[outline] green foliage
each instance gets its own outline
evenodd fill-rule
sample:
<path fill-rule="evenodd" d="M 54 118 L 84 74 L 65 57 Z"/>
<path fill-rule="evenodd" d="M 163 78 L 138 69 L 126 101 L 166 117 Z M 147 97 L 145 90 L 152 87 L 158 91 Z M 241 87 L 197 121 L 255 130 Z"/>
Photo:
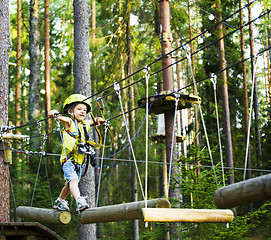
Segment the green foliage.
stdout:
<path fill-rule="evenodd" d="M 102 174 L 101 191 L 99 206 L 131 202 L 131 170 L 134 165 L 129 147 L 120 151 L 128 142 L 117 95 L 112 87 L 102 91 L 127 75 L 127 46 L 126 31 L 128 15 L 126 1 L 96 0 L 96 40 L 90 39 L 90 63 L 92 90 L 93 94 L 102 93 L 92 99 L 92 110 L 95 115 L 100 114 L 95 101 L 98 96 L 104 97 L 104 114 L 106 118 L 115 118 L 110 121 L 114 137 L 114 145 L 105 150 L 105 156 L 111 156 L 119 151 L 117 155 L 105 160 Z M 188 2 L 170 1 L 172 41 L 173 48 L 178 47 L 202 31 L 208 30 L 205 34 L 193 41 L 191 45 L 195 51 L 202 50 L 194 56 L 195 79 L 201 80 L 220 70 L 217 29 L 214 25 L 217 19 L 210 20 L 210 14 L 217 16 L 218 11 L 214 1 L 208 0 L 191 1 L 191 23 L 188 18 Z M 71 0 L 50 1 L 50 33 L 51 97 L 52 109 L 61 110 L 64 99 L 74 92 L 73 61 L 74 56 L 73 37 L 73 5 Z M 171 199 L 172 203 L 189 208 L 215 208 L 212 195 L 216 188 L 213 170 L 204 166 L 210 166 L 209 155 L 205 147 L 206 137 L 200 134 L 200 146 L 188 145 L 188 157 L 181 156 L 177 166 L 181 170 L 179 176 L 174 176 L 174 187 L 179 188 L 182 199 Z M 227 71 L 234 163 L 236 168 L 243 167 L 245 154 L 246 142 L 244 120 L 244 97 L 242 85 L 242 66 L 234 64 L 241 60 L 239 33 L 229 34 L 239 27 L 239 15 L 234 15 L 224 23 L 225 42 L 227 66 L 234 65 Z M 159 1 L 130 1 L 131 18 L 136 19 L 131 22 L 131 34 L 133 62 L 132 71 L 136 72 L 159 58 L 161 53 Z M 237 209 L 238 215 L 228 228 L 223 224 L 190 224 L 184 223 L 176 226 L 175 233 L 183 239 L 249 239 L 253 231 L 262 233 L 265 239 L 270 238 L 269 229 L 270 220 L 269 205 L 255 206 L 255 211 L 248 214 L 246 207 Z M 41 129 L 42 134 L 48 134 L 45 150 L 56 155 L 45 156 L 49 178 L 48 183 L 44 160 L 42 161 L 32 205 L 39 207 L 51 207 L 51 194 L 53 202 L 58 195 L 64 182 L 60 169 L 59 154 L 61 150 L 59 135 L 54 121 L 50 130 L 47 123 L 43 121 Z M 10 195 L 12 219 L 16 219 L 15 206 L 30 205 L 36 179 L 40 156 L 15 152 L 10 170 L 14 193 Z M 267 69 L 260 65 L 257 75 L 259 86 L 260 100 L 260 123 L 262 127 L 262 158 L 257 155 L 255 127 L 256 122 L 252 120 L 251 141 L 252 168 L 257 167 L 262 163 L 262 169 L 270 169 L 270 108 L 266 107 L 269 101 L 265 83 Z M 198 84 L 198 88 L 204 117 L 207 124 L 208 137 L 211 144 L 218 184 L 222 185 L 221 170 L 213 85 L 208 79 Z M 29 2 L 22 1 L 22 42 L 20 79 L 21 89 L 20 106 L 21 124 L 27 123 L 29 78 Z M 148 194 L 149 199 L 159 197 L 159 163 L 164 157 L 165 144 L 149 142 L 149 160 L 155 163 L 149 165 Z M 141 179 L 144 183 L 145 138 L 146 134 L 145 125 L 141 126 L 145 116 L 144 109 L 138 109 L 135 114 L 135 131 L 139 133 L 132 141 Z M 131 239 L 132 233 L 130 222 L 100 224 L 100 239 Z M 68 226 L 57 226 L 47 225 L 66 239 L 78 239 L 78 220 L 73 201 L 69 198 L 72 208 L 72 223 Z M 135 103 L 146 95 L 145 74 L 141 71 L 120 83 L 123 88 L 134 81 Z M 148 229 L 140 222 L 140 239 L 158 239 L 165 235 L 170 226 L 166 224 L 150 224 Z M 11 1 L 10 23 L 11 27 L 11 47 L 9 57 L 10 63 L 16 63 L 16 49 L 17 39 L 16 1 Z M 11 65 L 9 69 L 9 119 L 14 123 L 17 118 L 15 111 L 15 89 L 17 68 Z M 172 53 L 173 61 L 185 57 L 180 63 L 182 83 L 185 87 L 193 82 L 187 61 L 185 51 L 181 48 L 178 53 Z M 265 31 L 270 25 L 270 18 L 267 16 L 254 23 L 257 30 L 255 36 L 256 46 L 262 49 L 266 48 Z M 224 157 L 227 150 L 224 145 L 223 106 L 220 75 L 218 74 L 217 90 L 218 110 Z M 33 141 L 40 152 L 42 140 L 35 136 L 31 140 L 13 142 L 12 147 L 21 150 L 35 151 Z M 156 95 L 163 80 L 162 71 L 150 77 L 149 95 Z M 221 1 L 223 19 L 237 10 L 238 1 Z M 42 86 L 40 110 L 42 114 L 38 119 L 45 118 L 44 63 L 42 69 Z M 157 124 L 156 115 L 149 115 L 149 137 L 156 134 Z M 20 128 L 20 133 L 29 135 L 39 130 L 36 125 Z M 123 104 L 130 103 L 130 88 L 121 91 Z M 247 60 L 248 88 L 248 95 L 251 96 L 251 66 Z M 41 0 L 41 27 L 42 39 L 41 50 L 44 50 L 43 42 L 44 18 L 43 4 Z M 186 130 L 188 143 L 194 131 L 194 119 Z M 161 70 L 161 60 L 151 65 L 150 74 Z M 244 30 L 246 54 L 250 52 L 247 26 Z M 270 8 L 270 2 L 265 0 L 258 4 L 262 10 Z M 235 170 L 235 181 L 242 180 L 242 172 Z M 192 87 L 183 92 L 194 94 Z M 142 200 L 141 190 L 138 182 L 139 199 Z M 174 79 L 177 74 L 173 65 Z M 193 31 L 188 32 L 190 23 Z M 195 166 L 199 161 L 202 167 Z M 132 136 L 134 129 L 129 128 Z M 259 65 L 266 60 L 262 58 Z M 203 126 L 200 121 L 200 131 Z"/>

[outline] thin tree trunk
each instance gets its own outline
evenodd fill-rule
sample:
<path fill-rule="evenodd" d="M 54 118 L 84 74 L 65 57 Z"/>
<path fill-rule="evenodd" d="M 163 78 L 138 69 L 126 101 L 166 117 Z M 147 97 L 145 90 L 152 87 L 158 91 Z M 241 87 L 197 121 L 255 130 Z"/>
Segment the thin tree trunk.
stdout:
<path fill-rule="evenodd" d="M 95 49 L 96 43 L 96 0 L 92 0 L 92 7 L 91 11 L 92 21 L 91 20 L 92 32 L 91 36 L 92 40 L 92 43 Z M 95 94 L 96 90 L 96 80 L 94 79 L 92 79 L 92 90 Z M 96 58 L 94 55 L 93 57 L 94 54 L 92 50 L 92 56 L 93 56 L 92 60 L 93 64 L 96 70 Z"/>
<path fill-rule="evenodd" d="M 21 86 L 21 78 L 20 74 L 21 66 L 21 59 L 20 61 L 21 55 L 21 31 L 22 17 L 21 0 L 17 0 L 17 47 L 16 51 L 17 67 L 16 81 L 15 96 L 15 107 L 16 119 L 15 126 L 19 126 L 20 124 L 20 103 L 21 89 L 20 84 Z M 17 135 L 19 132 L 18 128 L 16 131 Z"/>
<path fill-rule="evenodd" d="M 241 49 L 241 57 L 243 62 L 242 63 L 243 81 L 243 85 L 244 103 L 244 114 L 245 132 L 246 133 L 245 135 L 247 140 L 248 134 L 249 117 L 248 102 L 247 81 L 246 63 L 245 58 L 245 53 L 244 30 L 242 27 L 240 31 Z M 243 26 L 243 10 L 241 10 L 240 13 L 240 26 Z M 248 150 L 248 161 L 250 164 L 251 160 L 250 147 Z M 239 0 L 239 9 L 242 9 L 242 2 L 243 1 Z"/>
<path fill-rule="evenodd" d="M 41 80 L 41 58 L 40 45 L 41 41 L 40 28 L 40 5 L 39 0 L 30 0 L 30 27 L 29 40 L 30 70 L 29 84 L 28 113 L 28 120 L 31 121 L 39 116 L 40 116 L 40 92 L 41 88 L 40 84 Z M 31 148 L 35 151 L 40 151 L 40 142 L 35 138 L 30 138 L 30 144 Z M 30 132 L 30 136 L 34 136 L 40 134 L 40 126 L 33 125 Z M 35 164 L 33 161 L 34 156 L 30 156 L 29 165 Z"/>
<path fill-rule="evenodd" d="M 51 109 L 51 97 L 50 78 L 50 46 L 49 33 L 50 29 L 49 16 L 49 0 L 45 0 L 44 2 L 45 14 L 44 36 L 45 54 L 45 107 L 46 115 L 47 117 L 48 113 Z M 50 129 L 51 123 L 51 119 L 48 119 L 49 127 L 48 129 Z"/>
<path fill-rule="evenodd" d="M 227 73 L 228 72 L 224 71 L 220 74 L 222 74 L 222 87 L 223 109 L 223 121 L 224 125 L 225 143 L 225 150 L 226 154 L 227 166 L 230 168 L 228 180 L 229 184 L 235 183 L 234 182 L 234 174 L 233 169 L 234 165 L 233 160 L 232 141 L 231 130 L 230 113 L 229 108 L 228 87 L 227 78 Z M 220 64 L 220 69 L 225 69 L 226 67 L 225 50 L 224 42 L 223 35 L 223 25 L 221 22 L 218 26 L 218 38 L 221 39 L 219 42 Z M 221 4 L 220 0 L 216 0 L 217 8 L 219 9 L 219 13 L 218 17 L 219 19 L 223 19 L 221 9 Z"/>
<path fill-rule="evenodd" d="M 130 0 L 126 0 L 127 10 L 127 26 L 126 30 L 127 48 L 127 54 L 128 58 L 127 65 L 127 75 L 129 76 L 133 71 L 132 61 L 133 61 L 132 49 L 131 40 L 131 30 L 130 21 L 131 5 Z M 131 166 L 131 181 L 132 199 L 133 203 L 138 201 L 137 180 L 137 176 L 134 165 L 133 163 Z M 137 219 L 132 221 L 133 225 L 133 239 L 135 240 L 139 240 L 139 220 Z M 129 89 L 129 110 L 133 109 L 135 107 L 134 94 L 134 86 L 132 85 Z M 135 112 L 133 111 L 129 113 L 129 118 L 131 133 L 133 137 L 135 133 Z M 133 78 L 129 78 L 129 84 L 133 83 Z"/>
<path fill-rule="evenodd" d="M 2 0 L 0 3 L 0 33 L 1 31 L 0 38 L 0 103 L 1 107 L 0 116 L 0 125 L 8 126 L 8 82 L 9 84 L 8 68 L 9 56 L 8 58 L 9 40 L 9 0 Z M 9 189 L 9 182 L 8 167 L 4 160 L 4 151 L 0 151 L 0 180 L 1 184 L 0 189 L 0 222 L 10 222 L 10 210 Z"/>
<path fill-rule="evenodd" d="M 170 21 L 170 9 L 169 5 L 170 5 L 169 1 L 164 1 L 160 0 L 160 16 L 161 32 L 161 36 L 162 56 L 171 51 L 171 41 L 172 39 Z M 174 127 L 174 111 L 165 111 L 165 128 L 166 150 L 166 159 L 169 164 L 171 160 L 171 151 L 172 153 L 172 164 L 177 160 L 176 147 L 176 134 L 174 138 L 173 135 L 175 130 Z M 167 67 L 172 64 L 172 59 L 171 55 L 166 55 L 168 56 L 162 58 L 163 78 L 163 90 L 165 91 L 167 90 L 172 91 L 174 90 L 173 79 L 173 74 L 172 67 Z M 179 188 L 169 187 L 169 197 L 178 200 L 180 195 L 179 192 Z M 170 173 L 171 177 L 169 180 L 168 186 L 172 186 L 176 184 L 172 180 L 174 176 L 176 177 L 179 172 L 177 168 L 173 166 Z M 175 233 L 175 225 L 173 223 L 170 227 L 170 233 Z M 167 234 L 166 239 L 169 239 L 169 236 Z M 168 168 L 169 173 L 170 168 Z"/>
<path fill-rule="evenodd" d="M 189 37 L 190 41 L 191 41 L 189 45 L 190 47 L 191 59 L 191 63 L 192 67 L 191 68 L 193 72 L 191 74 L 195 75 L 194 66 L 194 55 L 191 54 L 194 52 L 194 51 L 192 38 L 192 27 L 191 10 L 191 0 L 188 0 L 188 9 L 189 27 Z M 196 103 L 194 107 L 195 115 L 195 145 L 199 145 L 200 144 L 199 133 L 198 135 L 199 129 L 198 111 L 198 106 Z M 195 163 L 198 165 L 200 165 L 200 162 Z M 199 175 L 200 168 L 198 168 L 198 173 Z M 195 95 L 195 91 L 194 89 L 194 93 Z"/>
<path fill-rule="evenodd" d="M 270 60 L 269 51 L 266 51 L 267 69 L 267 90 L 266 88 L 267 96 L 267 104 L 268 104 L 270 108 L 271 106 L 271 77 L 270 64 Z M 266 22 L 265 27 L 265 35 L 266 39 L 265 37 L 266 48 L 269 48 L 268 41 L 268 27 Z"/>
<path fill-rule="evenodd" d="M 90 12 L 88 0 L 84 0 L 80 1 L 74 1 L 73 5 L 74 7 L 74 66 L 75 92 L 87 96 L 91 96 L 91 78 L 90 74 L 89 43 L 89 12 Z M 89 166 L 88 170 L 86 174 L 81 180 L 79 185 L 81 196 L 88 196 L 87 200 L 90 206 L 93 207 L 95 206 L 95 176 L 93 167 Z M 96 224 L 79 224 L 79 239 L 82 240 L 96 239 Z"/>
<path fill-rule="evenodd" d="M 38 116 L 39 116 L 40 112 L 39 108 L 40 98 L 40 94 L 41 66 L 40 43 L 40 7 L 39 0 L 31 0 L 30 3 L 30 58 L 30 62 L 29 97 L 29 120 L 33 119 Z"/>
<path fill-rule="evenodd" d="M 258 90 L 257 82 L 255 79 L 254 92 L 253 104 L 254 110 L 254 114 L 256 126 L 255 125 L 256 139 L 257 144 L 256 157 L 257 161 L 260 168 L 262 165 L 262 152 L 261 141 L 260 124 L 259 109 Z M 251 22 L 252 20 L 251 7 L 250 0 L 248 0 L 248 5 L 249 3 L 248 10 L 248 21 L 250 22 L 249 27 L 249 32 L 250 48 L 250 52 L 251 56 L 255 56 L 254 42 L 253 23 Z M 252 79 L 253 81 L 254 71 L 255 71 L 254 66 L 255 66 L 254 62 L 255 58 L 251 58 L 251 69 Z M 252 171 L 248 170 L 248 175 L 247 173 L 248 178 L 251 178 L 251 172 Z M 252 169 L 251 168 L 251 162 L 247 164 L 248 169 Z"/>

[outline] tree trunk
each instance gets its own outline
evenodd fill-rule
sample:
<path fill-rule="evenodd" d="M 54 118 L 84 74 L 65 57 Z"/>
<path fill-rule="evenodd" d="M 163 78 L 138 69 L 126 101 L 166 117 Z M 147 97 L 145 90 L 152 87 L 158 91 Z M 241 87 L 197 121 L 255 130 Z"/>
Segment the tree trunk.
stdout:
<path fill-rule="evenodd" d="M 267 70 L 267 85 L 266 87 L 267 103 L 270 109 L 271 105 L 271 77 L 270 64 L 270 60 L 269 51 L 266 51 Z M 266 22 L 265 29 L 265 40 L 267 50 L 269 48 L 268 41 L 268 27 Z"/>
<path fill-rule="evenodd" d="M 40 112 L 39 108 L 40 98 L 40 94 L 41 66 L 40 43 L 40 19 L 39 0 L 30 0 L 30 35 L 29 33 L 30 40 L 30 68 L 29 91 L 29 120 L 33 119 L 38 116 L 39 116 Z"/>
<path fill-rule="evenodd" d="M 16 120 L 15 125 L 18 126 L 20 125 L 20 103 L 21 89 L 20 84 L 21 86 L 21 75 L 20 77 L 21 62 L 20 57 L 21 59 L 21 31 L 22 17 L 21 0 L 17 0 L 17 42 L 16 57 L 17 63 L 16 61 L 17 67 L 16 81 L 15 96 L 15 106 Z M 17 128 L 16 133 L 19 134 L 19 130 Z"/>
<path fill-rule="evenodd" d="M 170 23 L 170 12 L 169 1 L 160 0 L 160 15 L 161 33 L 161 37 L 162 55 L 164 55 L 171 51 L 171 43 L 172 39 Z M 174 130 L 175 132 L 174 125 L 174 111 L 166 111 L 164 115 L 165 117 L 165 128 L 166 150 L 166 159 L 167 163 L 170 163 L 171 157 L 171 152 L 173 153 L 172 158 L 172 164 L 177 160 L 176 147 L 176 134 L 173 139 Z M 167 67 L 172 64 L 172 58 L 170 54 L 162 58 L 162 68 L 167 68 L 163 70 L 163 90 L 166 91 L 168 90 L 172 92 L 174 88 L 173 83 L 173 74 L 172 67 Z M 171 178 L 168 183 L 169 197 L 178 200 L 180 195 L 178 187 L 174 188 L 169 188 L 169 186 L 175 185 Z M 177 176 L 178 172 L 177 168 L 172 167 L 171 172 L 169 172 L 170 168 L 168 168 L 168 172 L 172 176 Z M 175 230 L 175 226 L 171 224 L 170 229 L 165 238 L 166 239 L 170 238 L 168 234 L 174 234 Z"/>
<path fill-rule="evenodd" d="M 230 185 L 231 184 L 234 183 L 234 174 L 233 169 L 234 165 L 233 160 L 232 143 L 231 130 L 230 113 L 229 109 L 228 88 L 227 77 L 227 73 L 228 72 L 224 71 L 220 74 L 222 74 L 222 88 L 223 110 L 223 122 L 224 126 L 225 142 L 225 150 L 226 154 L 227 166 L 230 168 L 229 173 L 228 181 Z M 226 67 L 225 50 L 224 42 L 223 35 L 223 25 L 221 22 L 218 26 L 218 38 L 222 40 L 219 41 L 219 46 L 220 60 L 221 58 L 220 65 L 220 69 L 225 69 Z M 221 9 L 221 4 L 220 0 L 216 0 L 217 8 L 219 9 L 219 13 L 218 17 L 219 19 L 223 19 Z"/>
<path fill-rule="evenodd" d="M 127 62 L 127 74 L 128 76 L 132 74 L 133 70 L 132 71 L 133 67 L 132 64 L 133 58 L 131 42 L 131 30 L 130 21 L 131 5 L 130 0 L 126 0 L 127 9 L 126 13 L 127 17 L 127 26 L 126 30 L 127 48 L 128 61 Z M 134 164 L 132 164 L 131 167 L 131 182 L 132 198 L 132 202 L 136 202 L 138 201 L 137 180 L 137 176 Z M 133 239 L 135 240 L 139 240 L 139 220 L 137 219 L 132 221 L 133 227 Z M 129 118 L 131 133 L 133 137 L 135 133 L 135 111 L 133 111 L 129 113 Z M 133 109 L 135 106 L 134 97 L 134 86 L 132 85 L 129 89 L 129 110 Z M 129 78 L 129 84 L 133 83 L 133 78 Z"/>
<path fill-rule="evenodd" d="M 73 1 L 74 11 L 74 70 L 75 92 L 89 96 L 91 95 L 90 63 L 89 54 L 90 49 L 89 48 L 89 2 L 85 0 L 80 1 Z M 88 170 L 86 174 L 81 180 L 79 185 L 81 196 L 88 196 L 87 201 L 92 208 L 95 204 L 95 176 L 93 167 L 89 166 Z M 92 239 L 96 239 L 96 224 L 89 225 L 91 224 L 79 224 L 79 239 L 82 240 Z"/>
<path fill-rule="evenodd" d="M 247 82 L 246 64 L 245 57 L 245 53 L 244 30 L 242 27 L 240 31 L 241 49 L 241 57 L 243 62 L 242 63 L 243 81 L 243 85 L 244 103 L 244 117 L 245 129 L 245 133 L 246 139 L 248 138 L 248 134 L 249 116 L 248 101 Z M 243 26 L 243 10 L 241 10 L 240 13 L 240 26 Z M 248 161 L 250 164 L 251 160 L 250 147 L 248 150 Z M 242 9 L 242 2 L 243 1 L 239 0 L 239 9 Z"/>
<path fill-rule="evenodd" d="M 50 46 L 49 33 L 50 29 L 49 18 L 49 0 L 45 0 L 44 2 L 45 14 L 44 37 L 45 53 L 45 106 L 46 114 L 44 115 L 48 116 L 48 113 L 51 109 L 51 97 L 50 78 Z M 48 119 L 49 127 L 48 129 L 50 129 L 51 123 L 51 119 Z"/>
<path fill-rule="evenodd" d="M 92 7 L 91 12 L 92 20 L 91 22 L 92 32 L 91 36 L 92 40 L 92 44 L 94 47 L 95 49 L 96 43 L 96 0 L 92 0 Z M 94 79 L 90 82 L 92 82 L 92 90 L 95 94 L 96 90 L 96 79 Z M 96 57 L 94 55 L 94 51 L 92 51 L 92 57 L 93 55 L 92 61 L 92 63 L 94 66 L 96 70 Z"/>
<path fill-rule="evenodd" d="M 1 107 L 0 116 L 0 125 L 8 126 L 8 85 L 9 81 L 8 70 L 8 64 L 9 60 L 8 56 L 9 42 L 9 0 L 2 0 L 0 3 L 0 32 L 1 30 L 0 39 L 0 103 Z M 0 150 L 0 180 L 1 184 L 0 189 L 0 222 L 10 222 L 10 210 L 9 189 L 9 180 L 8 167 L 4 160 L 4 152 Z"/>
<path fill-rule="evenodd" d="M 259 112 L 259 108 L 258 91 L 257 82 L 255 79 L 253 103 L 254 110 L 254 114 L 256 126 L 255 125 L 256 139 L 257 144 L 256 153 L 256 158 L 260 168 L 262 165 L 262 156 L 261 137 L 260 129 Z M 248 21 L 250 22 L 249 26 L 249 30 L 250 52 L 251 56 L 255 55 L 254 44 L 253 24 L 251 21 L 252 21 L 251 7 L 250 0 L 248 0 L 248 5 L 249 3 L 248 10 Z M 254 71 L 254 62 L 255 58 L 251 58 L 251 71 L 252 79 L 253 81 Z M 248 175 L 247 173 L 248 178 L 251 178 L 251 172 L 252 171 L 248 170 Z M 248 169 L 252 169 L 251 168 L 251 162 L 247 164 Z"/>

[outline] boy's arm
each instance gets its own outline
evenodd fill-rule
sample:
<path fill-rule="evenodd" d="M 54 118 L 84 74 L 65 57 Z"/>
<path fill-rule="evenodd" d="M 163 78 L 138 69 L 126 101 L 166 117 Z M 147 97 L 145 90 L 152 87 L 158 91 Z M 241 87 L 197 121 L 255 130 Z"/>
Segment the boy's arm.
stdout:
<path fill-rule="evenodd" d="M 50 112 L 49 110 L 48 116 L 52 118 L 56 118 L 68 129 L 70 128 L 71 124 L 71 119 L 69 117 L 65 117 L 60 114 L 59 113 L 57 110 L 51 110 Z"/>
<path fill-rule="evenodd" d="M 100 117 L 97 117 L 95 120 L 95 124 L 92 119 L 90 120 L 85 120 L 91 125 L 89 126 L 97 125 L 99 128 L 100 125 L 104 125 L 105 123 L 104 119 Z"/>

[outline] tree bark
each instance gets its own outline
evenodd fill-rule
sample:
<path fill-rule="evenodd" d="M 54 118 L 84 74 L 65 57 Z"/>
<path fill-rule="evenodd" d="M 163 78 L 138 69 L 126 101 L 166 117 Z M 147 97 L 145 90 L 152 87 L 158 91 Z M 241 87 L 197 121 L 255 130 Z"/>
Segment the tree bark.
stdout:
<path fill-rule="evenodd" d="M 91 94 L 90 63 L 89 54 L 90 51 L 89 46 L 89 12 L 90 14 L 89 4 L 88 0 L 84 0 L 80 1 L 73 1 L 74 11 L 74 70 L 74 74 L 75 92 L 82 94 L 86 96 L 90 96 Z M 81 196 L 88 196 L 87 201 L 92 208 L 95 204 L 95 177 L 94 168 L 90 165 L 86 174 L 81 180 L 79 185 Z M 79 224 L 79 239 L 82 240 L 92 239 L 96 239 L 96 224 L 84 224 L 86 225 Z"/>
<path fill-rule="evenodd" d="M 0 63 L 0 103 L 1 107 L 0 116 L 0 125 L 8 126 L 8 82 L 9 84 L 8 68 L 9 56 L 8 58 L 9 40 L 9 0 L 2 0 L 0 3 Z M 0 183 L 1 181 L 0 190 L 0 222 L 10 222 L 10 210 L 9 189 L 9 182 L 8 167 L 4 160 L 4 151 L 0 151 Z"/>
<path fill-rule="evenodd" d="M 127 42 L 127 58 L 128 56 L 127 65 L 127 74 L 128 76 L 132 74 L 133 70 L 133 64 L 132 66 L 133 56 L 132 52 L 131 35 L 130 15 L 131 13 L 131 4 L 130 0 L 127 0 L 126 3 L 127 9 L 126 13 L 127 17 L 126 38 Z M 137 176 L 134 164 L 132 164 L 131 167 L 131 181 L 132 199 L 130 199 L 134 202 L 137 202 L 138 200 L 137 180 Z M 139 240 L 139 221 L 140 220 L 136 219 L 132 221 L 133 229 L 133 239 L 135 240 Z M 133 109 L 135 107 L 134 94 L 134 86 L 132 85 L 129 89 L 128 96 L 129 94 L 129 107 L 128 105 L 129 110 Z M 133 111 L 129 113 L 129 118 L 131 133 L 133 137 L 135 133 L 135 111 Z M 133 83 L 133 78 L 129 78 L 129 84 Z"/>
<path fill-rule="evenodd" d="M 20 77 L 21 62 L 20 57 L 21 59 L 21 31 L 22 17 L 21 0 L 17 0 L 17 42 L 16 57 L 17 63 L 16 61 L 17 67 L 16 81 L 15 96 L 15 107 L 16 119 L 15 126 L 19 126 L 20 124 L 20 103 L 21 89 L 20 84 L 21 86 L 21 75 Z M 17 135 L 19 132 L 18 128 L 16 131 Z"/>
<path fill-rule="evenodd" d="M 230 185 L 231 184 L 234 183 L 234 177 L 233 166 L 234 168 L 233 157 L 232 144 L 231 129 L 230 114 L 229 107 L 228 88 L 227 77 L 227 73 L 225 70 L 221 73 L 222 75 L 222 88 L 223 110 L 223 120 L 225 139 L 225 150 L 226 154 L 227 166 L 230 168 L 229 173 L 228 181 Z M 223 25 L 221 22 L 218 26 L 218 38 L 221 39 L 219 42 L 220 64 L 220 69 L 225 69 L 226 67 L 225 49 L 224 42 L 223 35 Z M 218 18 L 223 20 L 221 8 L 221 4 L 220 0 L 216 0 L 217 8 L 219 9 Z"/>
<path fill-rule="evenodd" d="M 50 32 L 49 13 L 49 0 L 45 0 L 44 2 L 45 14 L 44 36 L 45 54 L 45 104 L 46 116 L 48 116 L 48 113 L 51 109 L 51 91 L 50 82 L 51 84 L 50 77 L 50 41 L 49 36 L 50 38 L 49 32 Z M 51 119 L 48 119 L 49 127 L 48 129 L 50 129 L 51 123 Z"/>
<path fill-rule="evenodd" d="M 30 40 L 30 48 L 29 52 L 30 56 L 30 68 L 29 91 L 29 120 L 33 119 L 40 114 L 39 106 L 40 100 L 40 86 L 41 66 L 40 43 L 40 11 L 39 6 L 40 8 L 39 0 L 30 0 L 30 32 L 29 36 Z"/>
<path fill-rule="evenodd" d="M 261 140 L 260 123 L 259 110 L 258 89 L 257 82 L 255 79 L 254 90 L 253 95 L 254 93 L 253 101 L 254 115 L 256 126 L 255 125 L 256 139 L 257 144 L 256 153 L 256 158 L 260 168 L 262 165 L 262 153 Z M 250 0 L 248 0 L 248 5 L 249 3 L 248 10 L 248 21 L 250 22 L 249 27 L 249 34 L 250 48 L 250 52 L 251 56 L 255 56 L 254 41 L 254 37 L 253 28 L 252 17 Z M 255 61 L 255 57 L 251 58 L 251 69 L 252 81 L 253 81 Z M 251 163 L 248 162 L 247 166 L 249 170 L 247 172 L 247 177 L 251 179 Z"/>
<path fill-rule="evenodd" d="M 246 140 L 248 137 L 248 133 L 249 117 L 248 100 L 247 81 L 246 63 L 245 58 L 245 51 L 244 30 L 242 27 L 240 31 L 241 50 L 242 65 L 243 79 L 243 85 L 244 103 L 244 118 L 245 128 L 245 132 Z M 243 10 L 241 10 L 240 13 L 240 26 L 243 26 Z M 251 160 L 250 147 L 248 150 L 248 162 L 250 166 Z M 243 1 L 239 0 L 239 9 L 242 9 L 242 2 Z"/>
<path fill-rule="evenodd" d="M 16 209 L 16 215 L 19 217 L 28 219 L 36 221 L 47 222 L 45 223 L 64 224 L 69 224 L 69 223 L 71 219 L 71 214 L 67 211 L 58 211 L 53 209 L 49 209 L 32 207 L 21 206 Z"/>

